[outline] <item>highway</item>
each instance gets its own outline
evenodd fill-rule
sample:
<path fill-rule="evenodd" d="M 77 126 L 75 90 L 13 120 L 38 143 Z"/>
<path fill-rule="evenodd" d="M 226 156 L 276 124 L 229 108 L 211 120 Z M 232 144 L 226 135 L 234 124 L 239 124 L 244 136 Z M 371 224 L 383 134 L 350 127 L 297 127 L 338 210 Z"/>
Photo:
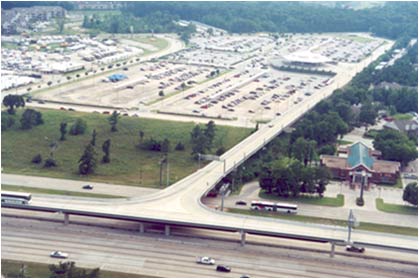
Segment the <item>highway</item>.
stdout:
<path fill-rule="evenodd" d="M 156 220 L 173 224 L 178 223 L 190 225 L 237 228 L 237 230 L 266 232 L 299 236 L 308 236 L 329 239 L 335 241 L 345 241 L 347 236 L 347 230 L 343 228 L 323 225 L 312 225 L 266 218 L 234 215 L 215 211 L 206 207 L 201 203 L 200 198 L 229 172 L 279 134 L 284 127 L 289 126 L 321 100 L 327 97 L 337 88 L 349 82 L 354 75 L 385 51 L 391 47 L 393 43 L 388 43 L 382 46 L 364 61 L 354 65 L 345 65 L 346 69 L 334 77 L 334 83 L 326 87 L 322 92 L 303 102 L 297 107 L 290 110 L 273 120 L 270 125 L 264 126 L 221 156 L 221 161 L 214 161 L 196 172 L 164 190 L 128 200 L 122 200 L 110 201 L 106 204 L 100 204 L 85 202 L 63 202 L 55 198 L 38 200 L 34 199 L 32 205 L 67 210 L 75 210 L 79 212 L 119 215 L 147 220 Z M 352 236 L 352 240 L 357 242 L 413 249 L 417 249 L 417 237 L 412 237 L 363 231 L 355 231 Z"/>
<path fill-rule="evenodd" d="M 397 277 L 417 277 L 418 270 L 416 262 L 405 262 L 383 261 L 342 252 L 343 248 L 336 251 L 341 251 L 332 259 L 329 255 L 318 248 L 320 244 L 306 247 L 307 251 L 251 244 L 243 247 L 237 242 L 177 236 L 164 237 L 156 233 L 148 234 L 139 234 L 135 231 L 119 229 L 101 228 L 89 226 L 72 224 L 65 226 L 58 223 L 24 219 L 2 216 L 2 259 L 48 263 L 56 263 L 60 260 L 49 258 L 49 253 L 54 250 L 59 250 L 69 253 L 69 260 L 76 261 L 77 266 L 90 268 L 99 267 L 105 270 L 133 273 L 149 276 L 170 277 L 238 277 L 244 274 L 254 277 Z M 215 271 L 215 267 L 196 264 L 194 259 L 198 256 L 210 256 L 214 258 L 217 264 L 228 264 L 232 269 L 232 273 L 220 273 Z"/>

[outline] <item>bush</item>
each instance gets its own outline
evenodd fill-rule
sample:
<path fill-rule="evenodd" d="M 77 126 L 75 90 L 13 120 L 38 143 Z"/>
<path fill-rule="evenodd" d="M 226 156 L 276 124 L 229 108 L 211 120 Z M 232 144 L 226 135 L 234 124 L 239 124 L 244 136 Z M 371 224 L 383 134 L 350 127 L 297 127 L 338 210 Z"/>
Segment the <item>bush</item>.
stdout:
<path fill-rule="evenodd" d="M 1 112 L 1 131 L 5 131 L 6 130 L 15 124 L 15 119 L 11 116 L 4 112 Z"/>
<path fill-rule="evenodd" d="M 226 150 L 225 149 L 222 145 L 221 147 L 217 149 L 216 154 L 217 156 L 221 156 L 224 152 L 225 153 Z"/>
<path fill-rule="evenodd" d="M 162 97 L 164 96 L 164 93 L 162 89 L 160 92 L 159 90 L 159 96 Z"/>
<path fill-rule="evenodd" d="M 38 154 L 33 157 L 31 162 L 35 164 L 40 164 L 42 162 L 42 158 L 41 154 Z"/>
<path fill-rule="evenodd" d="M 178 142 L 175 148 L 176 149 L 174 150 L 181 151 L 185 150 L 185 146 L 180 142 Z"/>
<path fill-rule="evenodd" d="M 42 118 L 42 114 L 39 112 L 32 109 L 26 109 L 24 112 L 20 121 L 21 123 L 21 128 L 24 129 L 30 129 L 34 126 L 40 125 L 44 123 L 43 119 Z"/>
<path fill-rule="evenodd" d="M 70 134 L 73 135 L 79 135 L 84 134 L 87 128 L 87 125 L 85 121 L 79 118 L 76 121 L 72 126 L 70 130 Z"/>
<path fill-rule="evenodd" d="M 359 197 L 356 199 L 356 204 L 359 206 L 364 206 L 364 199 Z"/>
<path fill-rule="evenodd" d="M 56 167 L 57 165 L 56 161 L 54 159 L 50 158 L 49 158 L 45 161 L 44 166 L 45 168 Z"/>

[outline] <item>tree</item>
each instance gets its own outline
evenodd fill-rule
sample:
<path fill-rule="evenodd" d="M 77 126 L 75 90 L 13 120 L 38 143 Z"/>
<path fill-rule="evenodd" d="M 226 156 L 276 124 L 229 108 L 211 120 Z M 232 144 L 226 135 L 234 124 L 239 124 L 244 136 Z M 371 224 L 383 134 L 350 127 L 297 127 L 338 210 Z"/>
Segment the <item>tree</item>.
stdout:
<path fill-rule="evenodd" d="M 1 112 L 1 131 L 4 131 L 8 129 L 14 125 L 15 121 L 15 120 L 12 115 L 10 115 L 4 112 Z"/>
<path fill-rule="evenodd" d="M 25 102 L 23 97 L 19 95 L 8 95 L 4 97 L 3 101 L 3 105 L 10 108 L 6 111 L 10 114 L 15 114 L 15 108 L 23 107 L 25 106 Z"/>
<path fill-rule="evenodd" d="M 39 112 L 32 109 L 26 109 L 23 114 L 20 121 L 21 123 L 21 128 L 24 129 L 30 129 L 34 126 L 40 125 L 44 123 L 42 118 L 42 114 Z"/>
<path fill-rule="evenodd" d="M 79 118 L 75 122 L 70 129 L 70 134 L 73 135 L 79 135 L 84 134 L 87 128 L 87 124 L 86 123 L 83 119 Z"/>
<path fill-rule="evenodd" d="M 170 141 L 166 138 L 165 138 L 162 143 L 161 146 L 161 152 L 168 153 L 170 150 Z"/>
<path fill-rule="evenodd" d="M 418 204 L 418 189 L 417 182 L 411 182 L 413 183 L 409 183 L 405 188 L 403 194 L 403 200 L 415 206 L 419 205 Z"/>
<path fill-rule="evenodd" d="M 405 165 L 412 160 L 417 159 L 417 148 L 415 142 L 410 140 L 407 136 L 397 131 L 388 129 L 384 129 L 379 131 L 375 137 L 373 142 L 374 148 L 381 151 L 383 159 L 388 160 L 398 161 Z"/>
<path fill-rule="evenodd" d="M 374 107 L 370 104 L 366 104 L 362 105 L 359 116 L 359 120 L 360 122 L 372 125 L 375 123 L 375 119 L 377 118 L 377 113 Z"/>
<path fill-rule="evenodd" d="M 92 133 L 92 137 L 91 142 L 90 142 L 92 146 L 95 146 L 97 133 L 96 132 L 95 128 Z"/>
<path fill-rule="evenodd" d="M 100 269 L 98 268 L 92 269 L 92 270 L 88 272 L 87 270 L 81 268 L 77 268 L 75 264 L 75 262 L 62 262 L 60 261 L 57 265 L 55 264 L 49 265 L 48 267 L 50 271 L 50 277 L 55 278 L 98 278 L 100 274 Z"/>
<path fill-rule="evenodd" d="M 331 177 L 330 173 L 328 169 L 324 167 L 316 167 L 315 169 L 315 173 L 314 177 L 315 177 L 316 190 L 320 197 L 322 197 L 325 190 L 326 190 L 326 186 L 329 182 L 330 177 Z"/>
<path fill-rule="evenodd" d="M 306 165 L 314 159 L 315 154 L 316 142 L 312 140 L 310 141 L 306 140 L 302 137 L 298 137 L 292 146 L 292 152 L 293 156 L 301 162 L 303 162 L 305 167 Z"/>
<path fill-rule="evenodd" d="M 61 135 L 60 137 L 60 141 L 64 141 L 65 140 L 65 136 L 67 132 L 67 123 L 65 122 L 61 122 L 60 125 L 60 131 Z"/>
<path fill-rule="evenodd" d="M 113 111 L 112 115 L 108 118 L 108 120 L 111 126 L 111 132 L 115 132 L 118 131 L 116 126 L 118 122 L 119 116 L 120 115 L 117 111 Z"/>
<path fill-rule="evenodd" d="M 110 150 L 111 140 L 109 139 L 105 141 L 102 146 L 102 149 L 105 154 L 102 159 L 102 162 L 105 163 L 109 163 L 110 161 Z"/>
<path fill-rule="evenodd" d="M 82 156 L 79 161 L 79 174 L 86 175 L 93 173 L 95 169 L 96 165 L 96 153 L 92 145 L 88 144 L 86 147 L 84 152 Z"/>
<path fill-rule="evenodd" d="M 50 157 L 46 159 L 44 165 L 45 168 L 56 167 L 57 165 L 56 160 L 54 158 Z"/>
<path fill-rule="evenodd" d="M 274 186 L 274 178 L 270 169 L 266 168 L 262 171 L 262 173 L 259 177 L 259 184 L 260 188 L 264 190 L 265 192 L 269 194 L 272 193 L 272 190 Z"/>
<path fill-rule="evenodd" d="M 202 133 L 201 127 L 198 125 L 196 125 L 193 129 L 191 133 L 191 143 L 196 143 L 197 140 L 201 137 Z"/>
<path fill-rule="evenodd" d="M 144 141 L 143 140 L 144 135 L 145 135 L 143 131 L 141 129 L 139 132 L 140 142 Z"/>
<path fill-rule="evenodd" d="M 214 121 L 210 120 L 206 125 L 206 128 L 204 132 L 204 134 L 207 138 L 207 144 L 208 144 L 207 148 L 209 149 L 212 147 L 213 141 L 215 137 L 216 129 Z"/>

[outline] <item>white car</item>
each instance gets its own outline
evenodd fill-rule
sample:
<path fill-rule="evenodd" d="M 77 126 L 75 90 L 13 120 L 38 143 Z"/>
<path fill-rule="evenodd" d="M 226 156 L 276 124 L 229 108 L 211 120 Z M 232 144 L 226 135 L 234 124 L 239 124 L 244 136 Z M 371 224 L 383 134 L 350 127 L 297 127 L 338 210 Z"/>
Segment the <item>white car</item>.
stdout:
<path fill-rule="evenodd" d="M 64 258 L 62 259 L 68 258 L 68 254 L 66 253 L 64 253 L 60 251 L 54 251 L 50 253 L 50 257 L 57 258 Z"/>
<path fill-rule="evenodd" d="M 209 265 L 213 265 L 215 264 L 215 260 L 213 258 L 209 257 L 198 257 L 196 261 L 197 263 Z"/>

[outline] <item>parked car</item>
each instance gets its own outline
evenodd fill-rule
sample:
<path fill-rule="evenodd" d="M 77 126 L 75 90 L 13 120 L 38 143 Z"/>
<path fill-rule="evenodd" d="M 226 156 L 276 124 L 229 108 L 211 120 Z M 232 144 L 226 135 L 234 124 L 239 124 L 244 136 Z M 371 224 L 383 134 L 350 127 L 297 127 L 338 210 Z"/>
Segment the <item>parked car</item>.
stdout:
<path fill-rule="evenodd" d="M 347 245 L 346 247 L 346 251 L 353 252 L 362 253 L 366 250 L 365 249 L 364 247 L 359 247 L 352 245 Z"/>
<path fill-rule="evenodd" d="M 246 206 L 247 204 L 247 202 L 242 200 L 239 200 L 238 202 L 237 200 L 235 204 L 238 205 L 242 205 Z"/>
<path fill-rule="evenodd" d="M 205 257 L 197 257 L 196 262 L 200 264 L 213 265 L 215 264 L 215 260 L 213 258 L 204 256 Z"/>
<path fill-rule="evenodd" d="M 57 258 L 61 258 L 63 259 L 68 258 L 68 254 L 66 253 L 64 253 L 60 251 L 54 251 L 50 253 L 50 257 Z"/>
<path fill-rule="evenodd" d="M 232 269 L 228 266 L 224 265 L 217 265 L 216 270 L 216 271 L 223 272 L 230 272 L 231 270 Z"/>
<path fill-rule="evenodd" d="M 93 186 L 89 184 L 87 185 L 85 185 L 81 188 L 88 190 L 92 190 L 93 188 Z"/>

